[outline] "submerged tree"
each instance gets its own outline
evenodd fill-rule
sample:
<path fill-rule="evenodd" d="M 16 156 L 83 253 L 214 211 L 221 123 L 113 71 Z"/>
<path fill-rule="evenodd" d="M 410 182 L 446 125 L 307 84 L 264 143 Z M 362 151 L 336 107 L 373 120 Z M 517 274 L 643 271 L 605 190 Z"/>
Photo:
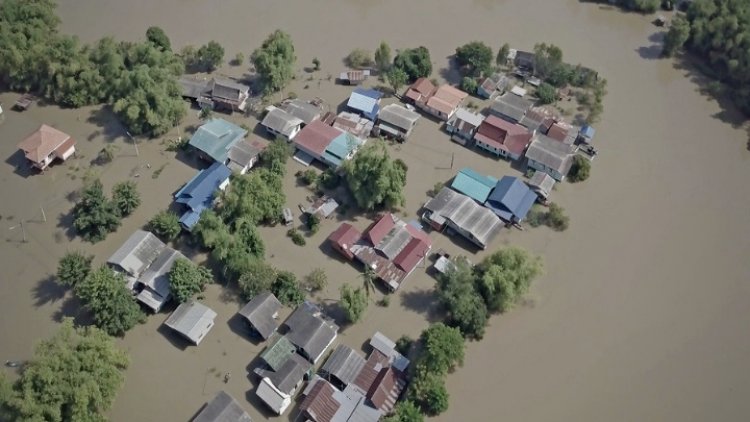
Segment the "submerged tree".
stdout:
<path fill-rule="evenodd" d="M 679 49 L 687 42 L 690 36 L 690 23 L 681 15 L 677 15 L 672 20 L 668 31 L 664 38 L 663 54 L 668 57 L 672 56 Z"/>
<path fill-rule="evenodd" d="M 421 46 L 416 48 L 400 50 L 394 60 L 394 67 L 401 69 L 407 74 L 409 81 L 413 81 L 421 77 L 429 77 L 432 72 L 432 65 L 429 50 L 425 47 Z"/>
<path fill-rule="evenodd" d="M 116 205 L 122 216 L 129 216 L 141 203 L 140 195 L 137 189 L 137 184 L 133 181 L 126 181 L 115 184 L 112 190 L 112 200 Z"/>
<path fill-rule="evenodd" d="M 148 28 L 146 32 L 146 36 L 147 40 L 163 51 L 171 51 L 171 43 L 169 38 L 161 27 L 153 26 Z"/>
<path fill-rule="evenodd" d="M 217 42 L 212 40 L 198 49 L 196 54 L 196 58 L 199 66 L 211 72 L 219 67 L 223 62 L 225 52 L 223 47 Z"/>
<path fill-rule="evenodd" d="M 124 276 L 105 266 L 101 267 L 93 271 L 83 280 L 76 284 L 74 292 L 78 296 L 92 314 L 96 326 L 113 336 L 120 336 L 144 320 L 145 316 L 136 302 L 131 290 L 127 286 Z"/>
<path fill-rule="evenodd" d="M 150 220 L 147 226 L 147 229 L 160 238 L 165 241 L 170 241 L 175 239 L 180 233 L 182 229 L 179 220 L 179 216 L 173 212 L 164 210 L 158 213 Z"/>
<path fill-rule="evenodd" d="M 91 264 L 93 260 L 93 255 L 86 255 L 78 251 L 73 251 L 71 252 L 67 252 L 60 260 L 58 264 L 57 277 L 60 283 L 65 286 L 72 287 L 87 277 L 91 270 Z"/>
<path fill-rule="evenodd" d="M 87 241 L 96 242 L 103 240 L 109 233 L 117 229 L 120 224 L 120 213 L 118 208 L 113 202 L 108 200 L 104 194 L 102 185 L 99 180 L 95 180 L 84 187 L 80 200 L 76 204 L 73 209 L 73 226 L 80 235 Z"/>
<path fill-rule="evenodd" d="M 459 66 L 467 66 L 470 76 L 479 76 L 488 74 L 490 72 L 493 58 L 493 53 L 492 48 L 488 46 L 484 43 L 479 41 L 473 41 L 457 48 L 455 56 Z"/>
<path fill-rule="evenodd" d="M 448 313 L 447 324 L 459 329 L 464 337 L 482 339 L 488 319 L 488 311 L 483 299 L 476 288 L 476 277 L 470 263 L 463 257 L 454 260 L 454 265 L 445 274 L 441 274 L 438 278 L 438 297 Z"/>
<path fill-rule="evenodd" d="M 406 181 L 406 169 L 396 160 L 392 160 L 383 144 L 376 142 L 370 142 L 351 159 L 344 164 L 344 170 L 349 188 L 357 203 L 362 209 L 371 210 L 379 207 L 394 208 L 404 205 L 405 201 L 403 191 Z"/>
<path fill-rule="evenodd" d="M 354 289 L 348 284 L 344 284 L 340 289 L 340 304 L 349 322 L 354 323 L 359 322 L 368 306 L 368 298 L 364 291 L 359 287 Z"/>
<path fill-rule="evenodd" d="M 390 46 L 384 41 L 382 41 L 378 47 L 375 52 L 374 57 L 375 63 L 380 73 L 386 72 L 390 68 L 392 59 L 392 55 Z"/>
<path fill-rule="evenodd" d="M 573 163 L 568 174 L 568 179 L 572 182 L 579 182 L 587 180 L 589 178 L 591 169 L 591 164 L 589 160 L 584 157 L 580 155 L 575 155 L 573 158 Z"/>
<path fill-rule="evenodd" d="M 211 273 L 207 268 L 197 265 L 190 261 L 184 258 L 178 258 L 173 264 L 168 276 L 169 278 L 170 291 L 178 303 L 186 302 L 196 294 L 202 292 L 207 284 L 213 279 Z"/>
<path fill-rule="evenodd" d="M 479 290 L 482 294 L 488 309 L 493 312 L 503 312 L 509 309 L 527 293 L 532 280 L 542 273 L 542 264 L 540 258 L 533 256 L 523 249 L 510 247 L 498 251 L 484 259 L 478 267 L 479 277 L 477 281 Z"/>
<path fill-rule="evenodd" d="M 264 91 L 268 94 L 282 90 L 293 77 L 294 73 L 293 66 L 296 60 L 294 49 L 291 38 L 288 34 L 280 30 L 276 30 L 265 40 L 261 46 L 253 52 L 251 59 L 261 79 Z"/>

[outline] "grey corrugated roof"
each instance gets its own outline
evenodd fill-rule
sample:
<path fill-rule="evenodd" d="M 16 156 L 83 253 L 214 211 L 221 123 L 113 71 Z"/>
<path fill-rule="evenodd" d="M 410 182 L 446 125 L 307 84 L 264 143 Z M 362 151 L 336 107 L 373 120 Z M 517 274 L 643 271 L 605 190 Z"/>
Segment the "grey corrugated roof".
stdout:
<path fill-rule="evenodd" d="M 137 230 L 128 239 L 107 261 L 108 264 L 115 265 L 120 267 L 129 274 L 136 277 L 140 276 L 146 269 L 159 255 L 166 245 L 155 236 L 149 232 L 142 230 Z"/>
<path fill-rule="evenodd" d="M 182 76 L 178 81 L 182 89 L 182 96 L 194 99 L 207 95 L 210 91 L 209 85 L 209 81 L 205 80 L 198 80 L 188 76 Z"/>
<path fill-rule="evenodd" d="M 544 135 L 537 133 L 535 138 L 531 143 L 525 154 L 528 159 L 538 162 L 558 172 L 564 176 L 568 173 L 572 165 L 574 147 L 568 145 Z"/>
<path fill-rule="evenodd" d="M 506 93 L 494 100 L 491 106 L 491 112 L 501 117 L 506 117 L 516 121 L 521 121 L 527 112 L 533 105 L 532 101 L 524 99 L 523 98 L 511 93 Z"/>
<path fill-rule="evenodd" d="M 305 302 L 297 307 L 290 317 L 283 323 L 290 329 L 286 336 L 295 346 L 302 350 L 309 356 L 311 360 L 316 360 L 337 336 L 338 326 L 332 322 L 326 321 L 321 317 L 319 309 L 314 305 L 308 302 Z"/>
<path fill-rule="evenodd" d="M 240 310 L 239 314 L 243 316 L 254 328 L 261 335 L 263 339 L 267 339 L 278 327 L 278 323 L 275 317 L 282 306 L 275 296 L 270 292 L 265 292 L 257 295 Z"/>
<path fill-rule="evenodd" d="M 149 287 L 159 294 L 165 297 L 170 294 L 168 275 L 174 263 L 178 259 L 187 259 L 183 254 L 169 247 L 165 247 L 159 255 L 137 281 Z"/>
<path fill-rule="evenodd" d="M 213 78 L 208 86 L 211 88 L 211 93 L 214 98 L 218 97 L 218 98 L 236 101 L 240 101 L 242 96 L 249 94 L 249 87 L 245 85 L 240 84 L 228 79 L 219 79 Z"/>
<path fill-rule="evenodd" d="M 263 149 L 263 144 L 256 140 L 251 142 L 247 140 L 244 140 L 237 143 L 229 150 L 228 157 L 230 164 L 234 164 L 243 167 L 247 166 L 251 160 L 258 156 Z M 228 164 L 230 168 L 232 167 Z"/>
<path fill-rule="evenodd" d="M 299 354 L 295 353 L 290 355 L 277 371 L 270 373 L 266 375 L 279 390 L 287 394 L 293 393 L 297 384 L 302 381 L 306 373 L 312 368 L 312 364 Z"/>
<path fill-rule="evenodd" d="M 224 391 L 220 391 L 201 411 L 191 422 L 252 422 L 250 416 L 245 412 L 234 398 Z"/>
<path fill-rule="evenodd" d="M 397 104 L 390 104 L 384 107 L 383 107 L 378 116 L 378 120 L 406 131 L 412 128 L 420 117 L 421 116 L 417 113 Z"/>
<path fill-rule="evenodd" d="M 549 196 L 556 182 L 550 175 L 546 173 L 541 171 L 536 171 L 527 184 L 538 193 L 542 195 L 545 199 Z"/>
<path fill-rule="evenodd" d="M 300 119 L 306 124 L 308 124 L 313 121 L 320 118 L 322 111 L 320 108 L 308 102 L 299 99 L 295 99 L 289 101 L 282 105 L 282 109 L 291 115 Z"/>
<path fill-rule="evenodd" d="M 273 107 L 268 112 L 261 123 L 263 126 L 287 136 L 289 136 L 294 128 L 304 123 L 302 120 L 279 108 Z"/>
<path fill-rule="evenodd" d="M 489 209 L 478 204 L 471 198 L 454 191 L 448 187 L 444 187 L 440 192 L 425 205 L 425 208 L 438 215 L 450 221 L 458 227 L 470 233 L 482 246 L 486 246 L 499 232 L 503 226 L 502 222 L 496 214 Z"/>
<path fill-rule="evenodd" d="M 322 367 L 321 371 L 335 377 L 345 385 L 352 383 L 366 362 L 364 357 L 353 349 L 345 345 L 341 344 L 334 351 Z"/>
<path fill-rule="evenodd" d="M 196 301 L 190 301 L 180 305 L 168 318 L 164 324 L 181 334 L 194 343 L 199 344 L 200 342 L 213 325 L 214 318 L 218 315 L 215 312 L 206 306 Z"/>

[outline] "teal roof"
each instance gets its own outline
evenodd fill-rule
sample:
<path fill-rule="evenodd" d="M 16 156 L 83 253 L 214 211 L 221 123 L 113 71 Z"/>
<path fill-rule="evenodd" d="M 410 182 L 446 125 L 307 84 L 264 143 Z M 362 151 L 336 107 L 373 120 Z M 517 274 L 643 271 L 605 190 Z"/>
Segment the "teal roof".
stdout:
<path fill-rule="evenodd" d="M 281 368 L 281 367 L 287 360 L 291 354 L 295 353 L 296 349 L 286 336 L 280 336 L 268 347 L 261 353 L 260 358 L 264 360 L 269 367 L 275 371 Z"/>
<path fill-rule="evenodd" d="M 189 144 L 204 153 L 215 161 L 224 164 L 227 159 L 229 151 L 235 144 L 243 139 L 248 131 L 223 119 L 214 119 L 201 126 L 191 138 Z"/>
<path fill-rule="evenodd" d="M 487 199 L 490 193 L 497 183 L 497 179 L 490 176 L 483 175 L 469 168 L 464 168 L 458 172 L 451 185 L 451 188 L 461 193 L 470 197 L 480 203 L 484 203 Z"/>
<path fill-rule="evenodd" d="M 325 160 L 333 164 L 337 167 L 340 166 L 342 161 L 348 157 L 350 153 L 356 150 L 362 144 L 362 140 L 350 134 L 345 132 L 333 139 L 329 145 L 326 148 L 324 155 Z"/>

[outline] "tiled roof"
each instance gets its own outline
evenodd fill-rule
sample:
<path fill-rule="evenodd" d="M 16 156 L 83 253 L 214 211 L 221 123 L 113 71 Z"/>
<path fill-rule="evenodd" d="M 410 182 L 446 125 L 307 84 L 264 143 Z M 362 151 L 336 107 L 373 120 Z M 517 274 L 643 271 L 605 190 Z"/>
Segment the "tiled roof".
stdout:
<path fill-rule="evenodd" d="M 69 135 L 43 123 L 38 130 L 28 136 L 18 144 L 18 148 L 24 151 L 26 158 L 37 163 L 41 162 L 46 158 L 54 151 L 71 138 Z"/>

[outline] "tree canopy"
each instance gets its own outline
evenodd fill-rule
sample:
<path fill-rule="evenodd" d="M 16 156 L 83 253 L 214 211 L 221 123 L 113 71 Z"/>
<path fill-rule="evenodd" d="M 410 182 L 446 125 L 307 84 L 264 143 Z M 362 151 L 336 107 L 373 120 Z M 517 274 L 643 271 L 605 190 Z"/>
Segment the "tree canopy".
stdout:
<path fill-rule="evenodd" d="M 473 41 L 457 48 L 456 49 L 456 60 L 459 66 L 466 66 L 470 76 L 477 76 L 486 75 L 491 71 L 493 58 L 493 53 L 492 48 L 488 46 L 484 43 L 479 41 Z"/>
<path fill-rule="evenodd" d="M 478 285 L 488 309 L 493 312 L 503 312 L 509 309 L 527 293 L 532 280 L 542 273 L 542 264 L 540 258 L 531 255 L 525 250 L 515 247 L 509 247 L 498 251 L 486 257 L 478 267 Z"/>
<path fill-rule="evenodd" d="M 544 82 L 536 89 L 536 94 L 541 104 L 550 104 L 554 102 L 557 98 L 557 94 L 556 90 L 553 86 L 548 83 Z"/>
<path fill-rule="evenodd" d="M 252 172 L 234 177 L 229 188 L 222 193 L 222 201 L 218 212 L 225 221 L 231 221 L 243 217 L 253 224 L 257 224 L 261 222 L 274 222 L 279 220 L 286 200 L 283 190 L 281 176 L 265 168 L 259 168 Z"/>
<path fill-rule="evenodd" d="M 296 306 L 304 301 L 304 294 L 302 291 L 295 275 L 291 272 L 281 270 L 283 271 L 277 271 L 275 279 L 271 285 L 271 290 L 281 303 L 288 306 Z"/>
<path fill-rule="evenodd" d="M 5 408 L 9 421 L 90 422 L 103 422 L 107 420 L 104 414 L 111 406 L 119 389 L 124 381 L 124 373 L 129 363 L 126 353 L 116 347 L 114 340 L 102 331 L 94 327 L 74 328 L 72 319 L 65 319 L 58 332 L 52 337 L 39 343 L 35 349 L 33 357 L 24 368 L 19 378 L 11 386 L 5 385 L 4 402 L 0 406 Z"/>
<path fill-rule="evenodd" d="M 408 399 L 414 402 L 424 412 L 429 415 L 434 416 L 444 412 L 448 409 L 449 403 L 449 395 L 445 385 L 444 376 L 438 373 L 430 372 L 420 368 L 417 374 L 411 382 L 408 391 Z"/>
<path fill-rule="evenodd" d="M 368 306 L 368 297 L 361 287 L 353 288 L 348 284 L 343 284 L 340 289 L 340 305 L 344 312 L 348 321 L 351 323 L 356 323 L 361 319 Z"/>
<path fill-rule="evenodd" d="M 426 47 L 420 46 L 420 47 L 402 50 L 399 50 L 394 60 L 394 67 L 401 69 L 406 73 L 410 81 L 414 81 L 421 77 L 429 77 L 432 72 L 432 65 L 429 51 Z"/>
<path fill-rule="evenodd" d="M 348 186 L 359 206 L 364 209 L 371 210 L 378 207 L 395 208 L 403 205 L 405 201 L 403 190 L 406 182 L 406 168 L 397 160 L 392 160 L 383 144 L 379 142 L 370 142 L 364 147 L 350 160 L 344 163 L 344 169 Z"/>
<path fill-rule="evenodd" d="M 110 335 L 119 337 L 146 318 L 135 299 L 131 291 L 127 286 L 124 276 L 105 266 L 102 266 L 90 272 L 86 278 L 75 285 L 74 292 L 82 301 L 87 309 L 92 313 L 95 325 Z"/>
<path fill-rule="evenodd" d="M 179 216 L 172 211 L 164 210 L 154 215 L 147 225 L 147 229 L 160 238 L 165 241 L 170 241 L 175 239 L 181 232 L 181 226 L 179 222 Z"/>
<path fill-rule="evenodd" d="M 383 422 L 423 422 L 424 418 L 419 409 L 414 403 L 409 400 L 401 400 L 396 405 L 393 411 L 389 415 L 382 419 Z"/>
<path fill-rule="evenodd" d="M 392 88 L 394 93 L 398 93 L 401 88 L 407 83 L 409 78 L 407 74 L 403 69 L 396 67 L 391 67 L 385 74 L 386 79 Z"/>
<path fill-rule="evenodd" d="M 87 277 L 91 270 L 91 264 L 93 260 L 93 255 L 87 255 L 78 251 L 73 251 L 71 252 L 67 252 L 60 260 L 58 264 L 57 275 L 58 280 L 62 285 L 70 287 L 75 287 L 75 285 Z"/>
<path fill-rule="evenodd" d="M 671 56 L 687 42 L 690 36 L 690 24 L 684 16 L 680 15 L 676 15 L 672 20 L 669 27 L 669 30 L 664 38 L 663 54 L 668 57 Z"/>
<path fill-rule="evenodd" d="M 482 297 L 476 289 L 475 275 L 472 267 L 464 257 L 460 257 L 454 260 L 454 267 L 438 277 L 438 296 L 447 313 L 447 324 L 459 329 L 464 337 L 482 339 L 488 319 L 488 312 Z"/>
<path fill-rule="evenodd" d="M 262 164 L 273 173 L 277 174 L 282 177 L 286 174 L 286 165 L 288 158 L 292 155 L 293 149 L 289 143 L 283 139 L 278 139 L 271 142 L 266 149 L 261 152 L 260 157 Z"/>
<path fill-rule="evenodd" d="M 146 32 L 146 36 L 147 40 L 153 44 L 158 48 L 163 51 L 171 51 L 171 43 L 169 38 L 161 27 L 153 26 L 148 28 Z"/>
<path fill-rule="evenodd" d="M 374 58 L 376 66 L 380 72 L 385 72 L 389 69 L 391 65 L 392 55 L 390 46 L 384 41 L 382 41 L 378 47 L 375 52 Z"/>
<path fill-rule="evenodd" d="M 120 182 L 114 185 L 112 191 L 112 200 L 117 207 L 121 216 L 129 216 L 141 203 L 140 195 L 137 189 L 137 184 L 133 181 L 123 181 L 125 182 Z"/>
<path fill-rule="evenodd" d="M 99 180 L 95 180 L 85 185 L 80 198 L 72 210 L 73 218 L 73 226 L 81 237 L 86 240 L 92 242 L 97 242 L 102 240 L 111 232 L 116 230 L 119 226 L 121 222 L 120 211 L 115 203 L 109 200 L 105 195 L 103 191 L 103 186 Z"/>
<path fill-rule="evenodd" d="M 203 266 L 199 266 L 184 258 L 179 258 L 174 262 L 169 274 L 169 280 L 170 290 L 175 299 L 179 303 L 186 302 L 196 294 L 203 291 L 205 287 L 213 278 L 211 272 Z"/>
<path fill-rule="evenodd" d="M 420 340 L 422 350 L 417 363 L 428 372 L 432 374 L 444 375 L 452 371 L 458 365 L 462 365 L 464 357 L 464 340 L 460 331 L 456 328 L 448 326 L 442 323 L 438 323 L 432 325 L 421 333 Z"/>
<path fill-rule="evenodd" d="M 258 294 L 266 291 L 270 291 L 273 284 L 277 276 L 277 270 L 271 265 L 259 259 L 252 259 L 249 263 L 248 267 L 244 273 L 239 277 L 238 284 L 242 295 L 245 300 L 250 300 Z"/>
<path fill-rule="evenodd" d="M 591 164 L 589 160 L 584 157 L 580 155 L 575 155 L 573 158 L 573 163 L 571 167 L 568 175 L 568 179 L 572 182 L 579 182 L 587 180 L 589 178 L 591 170 Z"/>
<path fill-rule="evenodd" d="M 251 59 L 259 76 L 260 76 L 264 91 L 268 94 L 282 90 L 293 77 L 294 73 L 293 67 L 296 60 L 293 44 L 290 35 L 280 30 L 276 30 L 265 40 L 261 46 L 253 52 Z"/>

